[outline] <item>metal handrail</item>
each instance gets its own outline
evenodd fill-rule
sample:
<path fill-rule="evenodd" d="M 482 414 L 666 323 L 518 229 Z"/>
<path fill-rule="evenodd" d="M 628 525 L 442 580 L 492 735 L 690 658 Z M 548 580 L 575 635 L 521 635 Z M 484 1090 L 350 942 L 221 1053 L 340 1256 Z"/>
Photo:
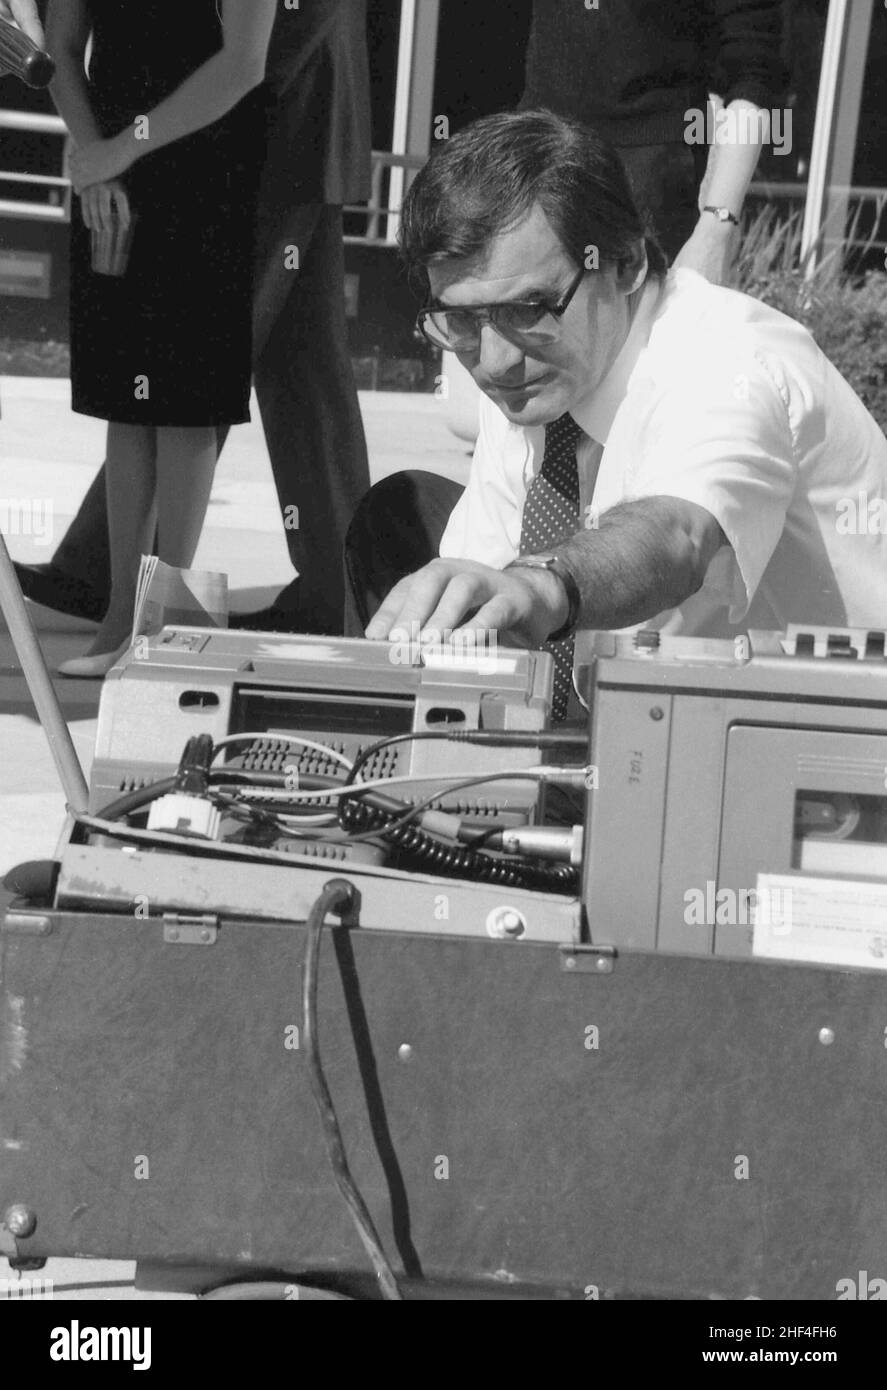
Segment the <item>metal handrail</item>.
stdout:
<path fill-rule="evenodd" d="M 753 181 L 749 187 L 749 194 L 773 198 L 806 199 L 808 185 L 804 182 L 788 182 L 764 181 Z M 881 186 L 849 185 L 829 185 L 829 190 L 831 194 L 845 195 L 864 200 L 878 201 L 887 198 L 887 187 Z"/>
<path fill-rule="evenodd" d="M 344 239 L 347 245 L 391 246 L 396 243 L 391 231 L 389 219 L 398 217 L 400 209 L 389 205 L 383 194 L 384 174 L 394 168 L 416 171 L 425 165 L 425 158 L 414 155 L 402 155 L 373 150 L 372 155 L 371 192 L 368 204 L 346 205 L 346 213 L 358 214 L 367 218 L 367 228 L 364 235 L 347 235 Z"/>
<path fill-rule="evenodd" d="M 397 216 L 399 209 L 390 207 L 384 194 L 385 173 L 396 167 L 416 172 L 425 162 L 423 157 L 373 150 L 372 157 L 370 197 L 367 204 L 347 204 L 345 212 L 366 217 L 366 232 L 362 235 L 349 235 L 344 239 L 349 244 L 385 246 L 394 244 L 388 227 L 390 217 Z M 0 183 L 30 184 L 50 189 L 65 189 L 64 206 L 0 199 L 0 217 L 50 221 L 69 221 L 70 215 L 71 183 L 66 176 L 25 174 L 0 170 Z M 64 140 L 62 166 L 66 168 L 67 158 L 68 133 L 63 120 L 59 116 L 0 109 L 0 130 L 59 136 Z"/>
<path fill-rule="evenodd" d="M 24 112 L 6 109 L 0 109 L 0 129 L 18 130 L 33 133 L 55 134 L 65 136 L 67 132 L 64 122 L 59 116 L 38 113 Z"/>
<path fill-rule="evenodd" d="M 366 218 L 366 232 L 362 235 L 347 235 L 344 240 L 350 245 L 393 246 L 394 239 L 389 230 L 389 220 L 398 216 L 400 208 L 390 206 L 384 193 L 385 175 L 392 169 L 418 170 L 425 164 L 425 157 L 374 150 L 372 154 L 371 193 L 366 204 L 347 204 L 345 212 Z M 31 220 L 70 221 L 71 183 L 65 175 L 40 175 L 6 172 L 0 169 L 0 182 L 41 186 L 47 189 L 62 189 L 66 194 L 62 205 L 0 199 L 0 218 L 22 218 Z M 58 136 L 63 139 L 62 168 L 66 168 L 69 137 L 64 121 L 58 116 L 11 110 L 0 110 L 0 129 L 34 134 Z M 749 195 L 803 202 L 807 195 L 807 182 L 778 183 L 766 180 L 752 182 Z M 849 196 L 853 200 L 881 202 L 887 197 L 887 188 L 872 186 L 836 186 L 829 190 L 832 194 Z"/>
<path fill-rule="evenodd" d="M 62 202 L 43 203 L 2 198 L 0 202 L 0 218 L 69 223 L 72 191 L 70 180 L 64 175 L 36 175 L 0 169 L 0 183 L 37 186 L 49 190 L 63 190 Z M 62 170 L 66 170 L 69 138 L 65 123 L 59 116 L 11 110 L 0 110 L 0 130 L 8 130 L 40 135 L 59 136 L 63 141 L 61 164 Z"/>
<path fill-rule="evenodd" d="M 26 174 L 10 172 L 0 172 L 0 179 L 5 182 L 11 182 L 29 184 L 42 184 L 50 186 L 70 187 L 70 180 L 60 176 Z"/>
<path fill-rule="evenodd" d="M 842 254 L 854 250 L 887 250 L 887 235 L 876 236 L 884 221 L 887 210 L 887 186 L 833 184 L 828 187 L 829 201 L 837 200 L 839 206 L 837 219 L 834 214 L 825 218 L 819 232 L 821 248 L 836 249 L 843 248 Z M 774 181 L 761 180 L 752 182 L 749 188 L 749 197 L 761 197 L 772 202 L 782 199 L 805 204 L 807 199 L 807 184 L 795 182 L 782 184 Z M 853 235 L 854 227 L 836 226 L 835 222 L 847 223 L 849 205 L 856 205 L 854 216 L 858 216 L 864 204 L 872 204 L 874 223 L 871 233 L 861 236 Z"/>

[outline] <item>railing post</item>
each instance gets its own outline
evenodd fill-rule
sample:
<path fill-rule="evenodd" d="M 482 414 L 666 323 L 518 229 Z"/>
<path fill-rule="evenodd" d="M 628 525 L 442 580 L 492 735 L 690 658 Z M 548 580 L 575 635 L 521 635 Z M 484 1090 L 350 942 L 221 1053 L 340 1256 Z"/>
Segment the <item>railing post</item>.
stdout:
<path fill-rule="evenodd" d="M 393 154 L 426 158 L 430 147 L 433 96 L 440 0 L 402 0 L 392 150 Z M 391 244 L 396 241 L 399 220 L 398 213 L 411 178 L 404 167 L 393 167 L 390 181 L 388 200 L 389 208 L 395 211 L 388 216 L 387 239 Z"/>
<path fill-rule="evenodd" d="M 848 188 L 851 182 L 867 49 L 873 14 L 873 0 L 830 0 L 823 46 L 822 61 L 801 243 L 802 264 L 808 277 L 814 274 L 821 259 L 827 228 L 835 223 L 838 246 L 844 246 Z"/>

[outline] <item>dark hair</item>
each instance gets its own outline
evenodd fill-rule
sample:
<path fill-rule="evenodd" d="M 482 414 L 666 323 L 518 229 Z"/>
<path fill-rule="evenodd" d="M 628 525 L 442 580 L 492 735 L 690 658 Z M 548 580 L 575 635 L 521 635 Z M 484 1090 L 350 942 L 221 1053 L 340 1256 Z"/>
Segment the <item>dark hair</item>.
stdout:
<path fill-rule="evenodd" d="M 537 203 L 542 209 L 577 268 L 584 263 L 591 247 L 596 247 L 600 262 L 620 262 L 633 253 L 639 240 L 645 241 L 649 274 L 662 278 L 668 269 L 664 251 L 645 226 L 617 152 L 593 128 L 543 109 L 495 114 L 476 121 L 437 146 L 409 189 L 401 214 L 400 247 L 410 275 L 423 291 L 427 290 L 427 265 L 449 259 L 473 259 L 483 254 L 497 234 L 517 224 Z"/>

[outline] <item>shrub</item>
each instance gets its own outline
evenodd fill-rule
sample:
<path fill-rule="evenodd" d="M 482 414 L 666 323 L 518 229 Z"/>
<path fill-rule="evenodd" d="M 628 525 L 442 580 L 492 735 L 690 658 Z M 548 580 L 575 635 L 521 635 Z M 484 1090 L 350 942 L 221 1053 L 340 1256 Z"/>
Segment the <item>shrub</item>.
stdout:
<path fill-rule="evenodd" d="M 834 258 L 824 258 L 812 276 L 806 277 L 800 262 L 800 220 L 797 214 L 780 222 L 773 209 L 765 209 L 746 227 L 731 284 L 801 322 L 864 402 L 883 430 L 887 430 L 887 273 L 873 270 L 855 279 L 835 269 Z"/>

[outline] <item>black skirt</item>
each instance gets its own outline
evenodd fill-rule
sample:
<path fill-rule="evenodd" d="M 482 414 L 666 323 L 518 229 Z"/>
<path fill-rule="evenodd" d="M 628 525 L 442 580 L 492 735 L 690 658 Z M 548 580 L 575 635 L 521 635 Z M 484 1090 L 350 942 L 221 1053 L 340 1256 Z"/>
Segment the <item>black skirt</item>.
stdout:
<path fill-rule="evenodd" d="M 76 412 L 120 423 L 179 426 L 227 425 L 248 421 L 252 350 L 251 326 L 256 196 L 264 142 L 265 94 L 258 88 L 219 122 L 138 159 L 122 178 L 136 220 L 127 272 L 118 278 L 91 270 L 91 234 L 83 223 L 79 198 L 73 201 L 71 244 L 71 344 L 72 406 Z M 89 73 L 91 98 L 105 136 L 113 135 L 158 103 L 219 48 L 222 38 L 214 0 L 139 0 L 90 0 L 93 23 L 93 54 Z"/>

